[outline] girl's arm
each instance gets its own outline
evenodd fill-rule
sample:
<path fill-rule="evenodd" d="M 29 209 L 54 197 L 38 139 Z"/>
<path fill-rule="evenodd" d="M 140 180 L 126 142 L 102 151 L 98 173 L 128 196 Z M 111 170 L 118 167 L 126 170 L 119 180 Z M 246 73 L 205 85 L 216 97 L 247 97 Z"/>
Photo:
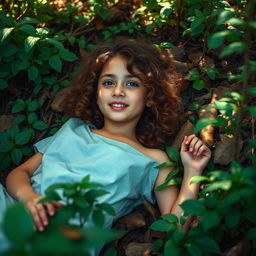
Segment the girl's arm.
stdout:
<path fill-rule="evenodd" d="M 41 163 L 42 159 L 42 153 L 37 153 L 25 162 L 10 172 L 6 180 L 6 186 L 9 193 L 15 198 L 23 202 L 27 207 L 31 213 L 33 217 L 36 226 L 38 230 L 42 231 L 48 223 L 48 219 L 46 213 L 47 208 L 49 215 L 54 215 L 55 209 L 56 206 L 60 206 L 58 203 L 54 202 L 42 204 L 37 203 L 44 197 L 34 192 L 30 182 L 30 178 Z"/>
<path fill-rule="evenodd" d="M 190 135 L 183 140 L 180 153 L 182 162 L 184 167 L 184 175 L 181 187 L 179 192 L 177 186 L 171 186 L 167 188 L 162 191 L 157 191 L 155 192 L 158 204 L 161 214 L 165 214 L 170 213 L 174 214 L 179 217 L 182 213 L 182 210 L 179 205 L 184 201 L 188 199 L 196 199 L 198 194 L 199 187 L 199 183 L 194 184 L 190 184 L 191 178 L 198 175 L 201 175 L 203 170 L 207 164 L 211 156 L 211 152 L 206 146 L 203 142 L 194 135 Z M 164 168 L 160 170 L 156 183 L 156 187 L 164 182 L 166 177 L 171 170 L 171 168 Z M 185 222 L 184 228 L 187 229 L 190 223 L 190 219 L 189 217 L 186 223 Z M 167 161 L 169 160 L 166 153 L 161 160 Z"/>

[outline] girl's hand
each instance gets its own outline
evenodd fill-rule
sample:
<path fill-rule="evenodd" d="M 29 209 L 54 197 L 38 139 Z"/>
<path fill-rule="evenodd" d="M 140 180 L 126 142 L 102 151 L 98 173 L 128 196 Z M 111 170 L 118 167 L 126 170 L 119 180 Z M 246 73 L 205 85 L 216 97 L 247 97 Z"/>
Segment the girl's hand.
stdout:
<path fill-rule="evenodd" d="M 44 196 L 39 195 L 35 193 L 34 194 L 27 197 L 28 198 L 23 198 L 23 202 L 26 206 L 32 215 L 36 228 L 40 231 L 44 231 L 44 227 L 48 225 L 48 215 L 52 217 L 55 213 L 55 209 L 56 207 L 60 207 L 63 205 L 55 201 L 44 203 L 39 203 L 40 200 L 44 198 Z"/>
<path fill-rule="evenodd" d="M 189 171 L 191 175 L 201 175 L 201 174 L 208 162 L 211 156 L 211 152 L 209 148 L 197 137 L 193 134 L 189 136 L 185 136 L 181 146 L 180 154 L 181 156 L 181 160 L 183 164 L 184 168 L 185 171 Z"/>

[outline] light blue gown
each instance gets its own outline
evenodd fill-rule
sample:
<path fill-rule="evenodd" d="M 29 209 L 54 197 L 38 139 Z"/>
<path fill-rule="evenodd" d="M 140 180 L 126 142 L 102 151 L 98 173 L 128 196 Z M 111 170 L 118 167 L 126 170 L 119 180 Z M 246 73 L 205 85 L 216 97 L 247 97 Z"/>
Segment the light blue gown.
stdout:
<path fill-rule="evenodd" d="M 85 124 L 79 119 L 73 118 L 67 121 L 55 135 L 42 140 L 35 144 L 36 151 L 43 153 L 42 163 L 35 172 L 31 179 L 32 185 L 36 192 L 43 195 L 47 187 L 53 184 L 61 182 L 80 182 L 83 177 L 90 174 L 90 181 L 101 183 L 109 193 L 99 198 L 100 203 L 105 202 L 111 204 L 114 208 L 116 212 L 116 217 L 105 215 L 106 227 L 111 227 L 114 220 L 128 213 L 141 203 L 141 197 L 143 196 L 152 203 L 154 202 L 153 189 L 159 170 L 155 168 L 159 163 L 138 151 L 129 145 L 100 135 L 92 132 L 90 128 L 95 128 L 94 126 Z M 1 185 L 0 190 L 0 225 L 1 225 L 4 212 L 7 207 L 14 202 Z M 0 230 L 0 250 L 7 248 L 7 242 Z M 91 255 L 97 255 L 96 251 Z"/>

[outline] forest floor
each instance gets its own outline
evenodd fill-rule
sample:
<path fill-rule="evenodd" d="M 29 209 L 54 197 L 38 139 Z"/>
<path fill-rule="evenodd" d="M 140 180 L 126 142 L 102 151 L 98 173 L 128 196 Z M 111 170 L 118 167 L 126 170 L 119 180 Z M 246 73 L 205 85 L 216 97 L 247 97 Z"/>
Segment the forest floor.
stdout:
<path fill-rule="evenodd" d="M 185 119 L 191 121 L 184 123 L 183 129 L 167 142 L 166 145 L 172 145 L 178 147 L 183 136 L 193 130 L 193 123 L 202 116 L 201 110 L 219 98 L 223 97 L 225 92 L 234 90 L 238 84 L 227 81 L 227 76 L 234 73 L 237 67 L 241 65 L 242 60 L 240 55 L 236 55 L 220 60 L 219 55 L 221 49 L 215 50 L 206 54 L 204 47 L 206 43 L 201 36 L 195 37 L 183 37 L 181 32 L 174 27 L 167 26 L 149 35 L 142 32 L 137 32 L 133 35 L 129 35 L 125 32 L 119 33 L 118 37 L 128 37 L 156 44 L 163 42 L 171 42 L 173 47 L 164 49 L 165 53 L 171 58 L 176 69 L 182 74 L 183 80 L 182 86 L 179 89 L 184 107 Z M 109 245 L 116 248 L 119 256 L 124 255 L 130 256 L 153 255 L 158 255 L 158 252 L 152 252 L 153 240 L 163 237 L 163 233 L 153 231 L 148 228 L 151 223 L 159 218 L 159 211 L 156 205 L 152 205 L 142 198 L 143 204 L 137 207 L 133 212 L 114 223 L 113 228 L 116 229 L 129 231 L 125 236 Z M 84 29 L 83 34 L 85 36 L 87 43 L 94 44 L 102 43 L 103 39 L 101 31 L 104 27 L 111 26 L 131 19 L 127 15 L 127 10 L 133 8 L 129 3 L 123 4 L 115 7 L 115 12 L 110 18 L 103 21 L 97 18 L 88 26 Z M 44 91 L 41 97 L 46 97 L 47 99 L 41 112 L 41 118 L 53 129 L 56 125 L 53 121 L 61 117 L 61 102 L 65 88 L 56 93 L 48 91 Z M 214 149 L 218 144 L 219 150 L 219 154 L 214 160 L 216 164 L 225 167 L 231 160 L 231 142 L 222 140 L 219 129 L 212 132 L 213 139 L 210 146 Z M 16 85 L 10 89 L 1 96 L 2 106 L 6 105 L 10 101 L 21 97 L 28 98 L 31 92 L 22 86 L 22 81 L 26 78 L 20 77 L 20 85 Z M 201 78 L 205 83 L 205 88 L 198 90 L 193 89 L 189 73 L 192 70 L 202 74 Z M 241 251 L 245 246 L 238 243 L 234 244 L 227 244 L 222 247 L 227 249 L 220 255 L 224 256 L 239 255 L 236 251 Z M 2 131 L 10 126 L 13 119 L 12 114 L 4 114 L 0 116 L 0 125 Z M 205 68 L 215 68 L 219 71 L 214 80 L 210 79 L 205 72 Z M 6 177 L 11 168 L 4 172 L 0 172 L 0 180 L 3 185 Z M 83 49 L 75 49 L 70 49 L 78 55 L 85 56 L 87 52 Z M 43 132 L 38 132 L 37 140 L 47 136 L 47 131 Z M 191 103 L 198 104 L 201 108 L 187 108 Z M 63 70 L 63 75 L 70 71 L 70 66 Z M 193 223 L 196 225 L 196 218 Z M 248 130 L 250 135 L 250 126 Z M 102 251 L 101 255 L 105 255 Z"/>

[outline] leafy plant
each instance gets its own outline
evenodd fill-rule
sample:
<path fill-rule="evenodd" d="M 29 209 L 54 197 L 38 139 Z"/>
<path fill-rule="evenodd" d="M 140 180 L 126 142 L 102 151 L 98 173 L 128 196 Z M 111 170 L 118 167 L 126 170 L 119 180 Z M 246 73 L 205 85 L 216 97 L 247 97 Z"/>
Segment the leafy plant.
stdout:
<path fill-rule="evenodd" d="M 7 238 L 11 243 L 11 247 L 1 255 L 17 256 L 18 255 L 74 255 L 74 253 L 85 256 L 89 254 L 90 248 L 102 246 L 105 243 L 123 235 L 123 232 L 117 231 L 113 231 L 103 228 L 104 220 L 104 214 L 115 215 L 114 210 L 111 205 L 104 203 L 98 203 L 98 198 L 107 193 L 100 184 L 90 182 L 88 175 L 81 182 L 75 183 L 60 183 L 52 185 L 46 190 L 46 197 L 41 202 L 46 202 L 54 200 L 60 202 L 64 205 L 57 209 L 56 214 L 50 218 L 49 224 L 44 232 L 35 231 L 33 227 L 33 222 L 30 215 L 21 203 L 17 203 L 10 207 L 5 214 L 3 227 Z M 15 229 L 12 228 L 15 220 Z M 90 224 L 90 218 L 93 222 Z"/>

